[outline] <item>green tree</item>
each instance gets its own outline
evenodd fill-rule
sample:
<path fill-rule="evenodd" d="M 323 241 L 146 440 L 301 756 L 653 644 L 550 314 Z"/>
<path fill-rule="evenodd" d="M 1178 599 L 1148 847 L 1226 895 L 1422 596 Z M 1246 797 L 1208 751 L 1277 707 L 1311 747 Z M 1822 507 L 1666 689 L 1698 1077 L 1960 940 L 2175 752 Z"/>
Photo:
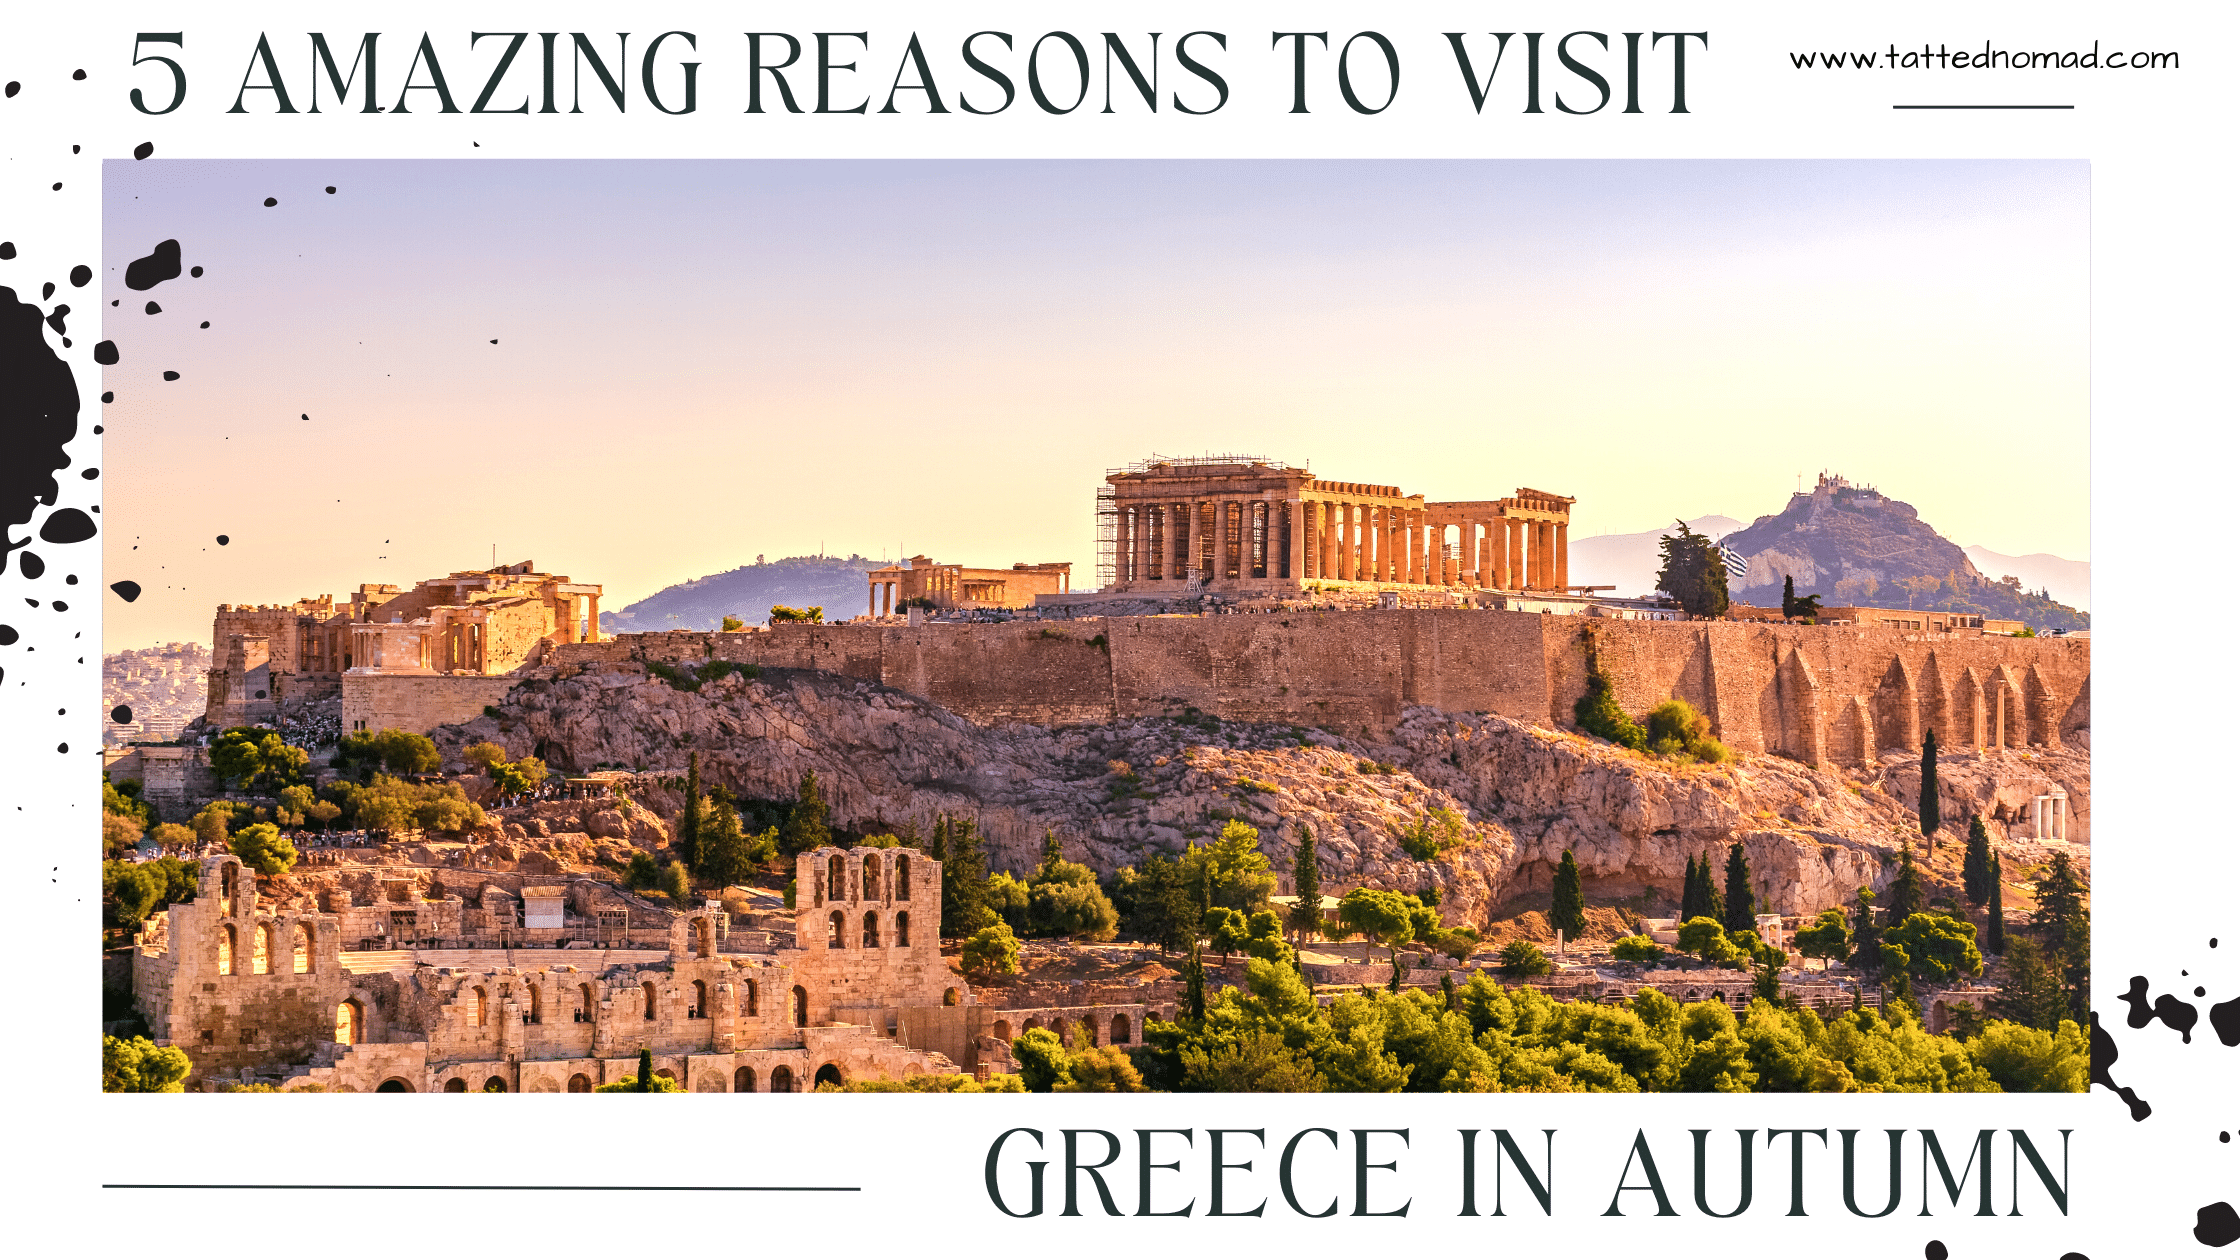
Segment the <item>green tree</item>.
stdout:
<path fill-rule="evenodd" d="M 1710 720 L 1683 699 L 1673 698 L 1660 703 L 1646 715 L 1644 725 L 1648 751 L 1659 756 L 1681 758 L 1712 764 L 1723 763 L 1731 758 L 1731 751 L 1710 734 Z"/>
<path fill-rule="evenodd" d="M 719 631 L 725 633 L 739 632 L 744 629 L 744 620 L 738 617 L 729 614 L 722 616 Z"/>
<path fill-rule="evenodd" d="M 1582 730 L 1596 737 L 1639 752 L 1647 747 L 1646 732 L 1626 714 L 1617 701 L 1612 681 L 1601 669 L 1597 653 L 1590 637 L 1587 648 L 1585 689 L 1574 703 L 1574 722 Z"/>
<path fill-rule="evenodd" d="M 1958 976 L 1976 976 L 1983 972 L 1983 960 L 1976 944 L 1976 929 L 1973 923 L 1934 913 L 1916 913 L 1882 933 L 1885 943 L 1903 950 L 1915 978 L 1943 984 Z"/>
<path fill-rule="evenodd" d="M 831 840 L 828 824 L 828 811 L 814 770 L 803 773 L 796 801 L 788 812 L 780 833 L 781 848 L 788 857 L 829 845 Z M 977 878 L 985 878 L 984 865 Z"/>
<path fill-rule="evenodd" d="M 1705 915 L 1706 911 L 1699 883 L 1699 869 L 1697 859 L 1691 854 L 1687 859 L 1679 899 L 1678 919 L 1683 922 L 1688 919 Z"/>
<path fill-rule="evenodd" d="M 2026 1026 L 2051 1031 L 2068 1015 L 2068 1002 L 2059 973 L 2034 938 L 2024 935 L 2011 939 L 2004 957 L 2005 977 L 1998 994 L 1987 1005 L 1994 1016 Z"/>
<path fill-rule="evenodd" d="M 1571 850 L 1565 848 L 1554 876 L 1551 895 L 1550 924 L 1570 941 L 1577 941 L 1587 929 L 1587 920 L 1581 887 L 1580 872 Z"/>
<path fill-rule="evenodd" d="M 292 843 L 271 823 L 254 823 L 243 828 L 232 837 L 231 850 L 247 866 L 264 876 L 275 876 L 287 873 L 297 861 L 298 855 Z"/>
<path fill-rule="evenodd" d="M 308 751 L 289 745 L 276 733 L 250 728 L 233 728 L 226 731 L 213 743 L 209 755 L 210 766 L 218 777 L 238 789 L 256 787 L 274 791 L 298 780 L 309 758 Z"/>
<path fill-rule="evenodd" d="M 1025 1031 L 1011 1042 L 1011 1050 L 1023 1082 L 1030 1093 L 1051 1093 L 1062 1083 L 1070 1083 L 1071 1057 L 1057 1035 L 1049 1029 L 1039 1027 Z"/>
<path fill-rule="evenodd" d="M 1532 942 L 1516 939 L 1504 946 L 1500 953 L 1500 965 L 1504 973 L 1516 979 L 1549 974 L 1552 970 L 1552 965 L 1541 950 Z"/>
<path fill-rule="evenodd" d="M 1884 898 L 1888 920 L 1891 924 L 1899 923 L 1925 907 L 1926 895 L 1921 878 L 1912 858 L 1909 842 L 1902 846 L 1898 873 L 1886 889 Z"/>
<path fill-rule="evenodd" d="M 1205 912 L 1200 932 L 1214 951 L 1220 954 L 1225 966 L 1233 952 L 1242 947 L 1249 938 L 1246 916 L 1233 909 L 1217 906 Z"/>
<path fill-rule="evenodd" d="M 960 965 L 968 974 L 979 975 L 1016 974 L 1019 970 L 1019 944 L 1009 925 L 999 920 L 972 933 L 964 942 L 960 956 Z"/>
<path fill-rule="evenodd" d="M 1075 1021 L 1063 1080 L 1052 1087 L 1057 1092 L 1109 1093 L 1140 1092 L 1144 1089 L 1143 1078 L 1125 1049 L 1116 1045 L 1096 1045 L 1088 1018 Z"/>
<path fill-rule="evenodd" d="M 1658 588 L 1675 599 L 1692 618 L 1723 618 L 1729 606 L 1727 572 L 1718 548 L 1708 536 L 1695 533 L 1683 522 L 1676 522 L 1678 533 L 1663 535 L 1659 544 L 1662 561 L 1657 581 Z"/>
<path fill-rule="evenodd" d="M 971 820 L 942 818 L 935 823 L 934 842 L 947 857 L 941 860 L 942 912 L 941 936 L 950 939 L 967 937 L 996 921 L 997 916 L 985 903 L 988 874 L 976 825 Z"/>
<path fill-rule="evenodd" d="M 638 1069 L 636 1074 L 638 1085 L 637 1092 L 652 1092 L 656 1078 L 649 1048 L 640 1047 Z"/>
<path fill-rule="evenodd" d="M 228 843 L 234 811 L 232 803 L 224 801 L 211 801 L 193 817 L 190 823 L 199 847 L 222 847 Z"/>
<path fill-rule="evenodd" d="M 177 853 L 189 851 L 196 841 L 195 832 L 189 827 L 175 823 L 158 823 L 148 834 L 148 838 L 153 839 L 164 853 Z"/>
<path fill-rule="evenodd" d="M 823 609 L 822 605 L 799 608 L 782 605 L 774 605 L 771 610 L 769 620 L 771 624 L 792 623 L 821 624 L 823 620 Z"/>
<path fill-rule="evenodd" d="M 1419 907 L 1415 899 L 1396 892 L 1369 888 L 1365 886 L 1349 891 L 1338 906 L 1340 922 L 1371 940 L 1390 949 L 1394 966 L 1398 966 L 1398 948 L 1414 938 L 1414 921 L 1409 910 Z"/>
<path fill-rule="evenodd" d="M 691 899 L 690 876 L 682 862 L 672 861 L 660 869 L 659 890 L 679 909 L 685 908 Z"/>
<path fill-rule="evenodd" d="M 2030 922 L 2048 956 L 2060 968 L 2068 991 L 2072 1018 L 2085 1020 L 2089 1012 L 2090 939 L 2088 893 L 2085 885 L 2075 872 L 2066 854 L 2056 854 L 2050 861 L 2046 874 L 2037 881 L 2036 895 L 2037 905 Z"/>
<path fill-rule="evenodd" d="M 719 889 L 744 881 L 756 865 L 738 813 L 727 801 L 714 803 L 700 822 L 699 872 L 708 883 Z M 772 853 L 776 849 L 773 836 Z"/>
<path fill-rule="evenodd" d="M 115 926 L 129 930 L 137 928 L 155 909 L 164 891 L 164 882 L 160 874 L 145 871 L 135 864 L 113 860 L 104 862 L 104 890 L 111 906 L 111 920 Z"/>
<path fill-rule="evenodd" d="M 1208 845 L 1191 844 L 1180 859 L 1185 884 L 1193 899 L 1204 905 L 1223 906 L 1247 914 L 1265 908 L 1276 883 L 1267 857 L 1259 851 L 1258 830 L 1234 818 L 1225 823 L 1219 836 Z"/>
<path fill-rule="evenodd" d="M 1707 916 L 1699 916 L 1680 925 L 1678 932 L 1678 947 L 1684 952 L 1696 955 L 1708 964 L 1719 966 L 1735 961 L 1739 955 L 1728 936 L 1727 930 L 1722 923 Z"/>
<path fill-rule="evenodd" d="M 688 755 L 688 765 L 682 810 L 679 818 L 674 847 L 679 858 L 691 869 L 700 867 L 701 833 L 704 807 L 702 799 L 698 755 L 696 750 Z"/>
<path fill-rule="evenodd" d="M 1302 944 L 1319 935 L 1323 924 L 1317 843 L 1306 825 L 1299 824 L 1299 838 L 1293 873 L 1294 891 L 1298 899 L 1290 909 L 1288 926 Z"/>
<path fill-rule="evenodd" d="M 1852 935 L 1844 914 L 1839 908 L 1821 911 L 1812 924 L 1799 929 L 1794 936 L 1794 942 L 1799 952 L 1809 957 L 1815 957 L 1823 960 L 1823 970 L 1830 961 L 1842 961 L 1850 956 Z"/>
<path fill-rule="evenodd" d="M 2039 1092 L 2086 1093 L 2090 1069 L 2090 1051 L 2087 1037 L 2076 1023 L 2063 1018 L 2052 1031 L 2000 1020 L 1986 1025 L 1970 1043 L 1971 1054 L 2003 1091 L 2012 1093 Z"/>
<path fill-rule="evenodd" d="M 1876 894 L 1865 884 L 1857 889 L 1852 919 L 1853 946 L 1852 950 L 1853 958 L 1858 964 L 1870 970 L 1880 961 L 1879 947 L 1880 937 L 1874 906 Z"/>
<path fill-rule="evenodd" d="M 1730 847 L 1725 871 L 1724 914 L 1722 921 L 1730 931 L 1754 931 L 1756 927 L 1756 907 L 1747 855 L 1743 844 L 1737 840 Z"/>
<path fill-rule="evenodd" d="M 593 1087 L 592 1092 L 621 1093 L 659 1093 L 672 1094 L 685 1092 L 682 1086 L 670 1078 L 654 1075 L 647 1079 L 633 1073 L 611 1082 Z"/>
<path fill-rule="evenodd" d="M 1195 1021 L 1201 1021 L 1205 1018 L 1207 1006 L 1206 979 L 1200 944 L 1193 935 L 1184 969 L 1185 989 L 1183 1007 L 1188 1017 Z"/>
<path fill-rule="evenodd" d="M 2003 863 L 1997 853 L 1990 855 L 1988 878 L 1987 931 L 1985 947 L 1988 953 L 1997 956 L 2006 954 L 2006 929 L 2003 902 Z"/>
<path fill-rule="evenodd" d="M 1666 951 L 1648 936 L 1636 934 L 1621 938 L 1613 943 L 1611 950 L 1613 958 L 1619 961 L 1640 963 L 1652 968 L 1661 963 Z"/>
<path fill-rule="evenodd" d="M 1117 933 L 1117 912 L 1087 867 L 1063 861 L 1060 870 L 1029 885 L 1030 915 L 1041 934 L 1081 941 L 1111 940 Z"/>
<path fill-rule="evenodd" d="M 1968 840 L 1963 861 L 1963 884 L 1964 896 L 1970 905 L 1979 908 L 1985 906 L 1991 895 L 1991 849 L 1988 835 L 1980 814 L 1970 817 Z"/>
<path fill-rule="evenodd" d="M 1921 754 L 1921 781 L 1918 810 L 1920 828 L 1926 840 L 1929 856 L 1934 857 L 1936 832 L 1942 826 L 1940 797 L 1936 763 L 1938 748 L 1934 727 L 1924 733 Z"/>
<path fill-rule="evenodd" d="M 192 1064 L 184 1051 L 177 1047 L 158 1047 L 146 1038 L 137 1036 L 126 1040 L 104 1035 L 102 1046 L 102 1089 L 108 1093 L 184 1093 L 184 1080 L 192 1072 Z"/>
<path fill-rule="evenodd" d="M 1134 887 L 1130 910 L 1129 929 L 1135 936 L 1156 946 L 1163 955 L 1182 948 L 1193 935 L 1189 900 L 1178 862 L 1151 852 L 1143 859 Z"/>
<path fill-rule="evenodd" d="M 118 855 L 138 845 L 144 836 L 144 829 L 136 816 L 112 813 L 105 810 L 102 815 L 103 853 L 108 856 Z"/>
<path fill-rule="evenodd" d="M 1258 911 L 1249 918 L 1244 949 L 1250 956 L 1281 965 L 1293 965 L 1296 952 L 1283 939 L 1283 919 L 1272 911 Z"/>
<path fill-rule="evenodd" d="M 385 728 L 374 737 L 373 744 L 382 765 L 393 775 L 435 774 L 441 770 L 442 759 L 431 739 L 419 733 L 395 728 Z"/>

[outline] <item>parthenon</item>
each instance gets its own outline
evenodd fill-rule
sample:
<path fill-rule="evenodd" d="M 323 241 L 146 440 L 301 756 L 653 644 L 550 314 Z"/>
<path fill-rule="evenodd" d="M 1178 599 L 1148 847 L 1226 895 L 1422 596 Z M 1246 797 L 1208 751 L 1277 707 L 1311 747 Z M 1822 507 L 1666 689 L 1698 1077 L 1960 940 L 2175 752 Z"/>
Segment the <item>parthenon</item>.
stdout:
<path fill-rule="evenodd" d="M 1567 543 L 1571 497 L 1523 487 L 1504 499 L 1433 503 L 1394 486 L 1324 479 L 1274 460 L 1240 456 L 1148 460 L 1109 474 L 1099 496 L 1101 582 L 1115 593 L 1155 593 L 1207 588 L 1276 595 L 1302 592 L 1310 582 L 1321 588 L 1461 588 L 1504 591 L 1560 591 L 1568 589 Z"/>

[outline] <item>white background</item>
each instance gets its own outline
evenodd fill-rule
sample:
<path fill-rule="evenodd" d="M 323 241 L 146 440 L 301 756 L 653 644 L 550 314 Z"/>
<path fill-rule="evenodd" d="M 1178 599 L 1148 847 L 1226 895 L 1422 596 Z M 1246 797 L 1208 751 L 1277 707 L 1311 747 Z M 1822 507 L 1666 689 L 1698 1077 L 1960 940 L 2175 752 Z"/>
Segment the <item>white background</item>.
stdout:
<path fill-rule="evenodd" d="M 0 606 L 25 639 L 0 653 L 0 734 L 14 895 L 0 925 L 10 965 L 4 1046 L 12 1213 L 24 1255 L 152 1248 L 188 1255 L 285 1245 L 348 1255 L 495 1246 L 826 1246 L 953 1253 L 1060 1246 L 1069 1254 L 1140 1254 L 1146 1247 L 1420 1243 L 1914 1256 L 1936 1238 L 1958 1257 L 2209 1255 L 2190 1238 L 2196 1207 L 2240 1194 L 2236 1051 L 2201 1025 L 2188 1046 L 2166 1028 L 2125 1029 L 2119 995 L 2133 973 L 2199 1006 L 2240 995 L 2230 793 L 2230 452 L 2233 264 L 2232 13 L 2228 6 L 1881 5 L 1807 14 L 1794 6 L 1605 3 L 1530 5 L 1258 5 L 512 5 L 235 6 L 224 16 L 169 5 L 51 6 L 15 14 L 0 69 L 25 89 L 0 105 L 0 233 L 22 251 L 0 274 L 27 301 L 78 262 L 98 265 L 99 163 L 153 140 L 159 159 L 222 156 L 1127 156 L 2065 157 L 2090 159 L 2093 173 L 2093 547 L 2096 565 L 2096 1003 L 2123 1051 L 2113 1073 L 2157 1108 L 2141 1125 L 2104 1089 L 2079 1098 L 1619 1097 L 1018 1099 L 724 1096 L 586 1105 L 567 1098 L 102 1097 L 94 1083 L 98 670 L 99 542 L 48 552 L 81 576 L 69 614 L 25 610 L 18 577 L 0 578 Z M 1274 1203 L 1267 1218 L 1215 1222 L 1001 1217 L 979 1188 L 987 1142 L 1011 1124 L 1088 1127 L 1411 1128 L 1403 1169 L 1415 1203 L 1407 1219 L 1300 1221 Z M 1231 103 L 1212 117 L 1039 113 L 1025 96 L 1003 116 L 743 116 L 746 27 L 874 32 L 848 100 L 885 92 L 909 30 L 920 31 L 947 94 L 968 85 L 954 48 L 973 29 L 1009 29 L 1025 43 L 1043 32 L 1225 30 Z M 581 116 L 441 117 L 416 102 L 412 116 L 223 114 L 263 28 L 299 89 L 305 31 L 385 30 L 384 98 L 399 87 L 402 46 L 431 30 L 464 109 L 489 58 L 461 56 L 469 29 L 538 29 L 698 33 L 699 113 L 677 118 L 589 103 Z M 2023 1217 L 2010 1217 L 2003 1149 L 1995 1217 L 1921 1216 L 1913 1164 L 1906 1207 L 1875 1222 L 1842 1211 L 1830 1153 L 1808 1155 L 1808 1220 L 1785 1219 L 1787 1147 L 1759 1148 L 1757 1204 L 1736 1221 L 1704 1221 L 1689 1202 L 1688 1128 L 1714 1128 L 1716 1167 L 1731 1168 L 1734 1128 L 1936 1126 L 1955 1148 L 1975 1128 L 2075 1129 L 2066 1219 L 2026 1187 Z M 1710 48 L 1689 50 L 1689 114 L 1519 115 L 1512 65 L 1483 117 L 1472 115 L 1440 31 L 1709 30 Z M 1456 1127 L 1559 1128 L 1555 1223 L 1517 1213 L 1497 1221 L 1453 1217 Z M 2178 50 L 2178 71 L 1792 71 L 1787 51 L 1989 41 L 2000 47 Z M 1386 32 L 1404 60 L 1401 95 L 1384 115 L 1354 117 L 1338 102 L 1328 54 L 1310 56 L 1312 115 L 1288 115 L 1290 52 L 1269 50 L 1270 29 Z M 407 1183 L 848 1184 L 855 1194 L 201 1193 L 101 1191 L 102 1181 L 309 1181 Z M 94 502 L 79 469 L 100 466 L 93 298 L 85 300 L 66 353 L 86 402 L 62 504 Z M 1635 1128 L 1649 1131 L 1679 1218 L 1602 1218 Z M 185 29 L 189 103 L 162 119 L 134 113 L 127 89 L 166 90 L 160 67 L 129 68 L 133 31 Z M 1899 102 L 2067 103 L 2065 112 L 1896 112 Z M 1645 109 L 1660 109 L 1669 62 L 1646 55 Z M 1203 1144 L 1181 1183 L 1203 1196 Z M 1168 64 L 1162 83 L 1205 94 Z M 1552 67 L 1543 90 L 1582 85 Z M 1114 1183 L 1132 1210 L 1132 1173 Z"/>

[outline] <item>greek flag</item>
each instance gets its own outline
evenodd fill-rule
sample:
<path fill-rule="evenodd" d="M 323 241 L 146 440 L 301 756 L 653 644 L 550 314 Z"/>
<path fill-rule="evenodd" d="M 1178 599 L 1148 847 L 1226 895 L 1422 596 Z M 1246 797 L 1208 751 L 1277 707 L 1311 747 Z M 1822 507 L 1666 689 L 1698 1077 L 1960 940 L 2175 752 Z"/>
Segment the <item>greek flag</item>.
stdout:
<path fill-rule="evenodd" d="M 1739 579 L 1746 575 L 1749 566 L 1747 559 L 1737 551 L 1722 544 L 1718 548 L 1723 563 L 1731 578 Z"/>

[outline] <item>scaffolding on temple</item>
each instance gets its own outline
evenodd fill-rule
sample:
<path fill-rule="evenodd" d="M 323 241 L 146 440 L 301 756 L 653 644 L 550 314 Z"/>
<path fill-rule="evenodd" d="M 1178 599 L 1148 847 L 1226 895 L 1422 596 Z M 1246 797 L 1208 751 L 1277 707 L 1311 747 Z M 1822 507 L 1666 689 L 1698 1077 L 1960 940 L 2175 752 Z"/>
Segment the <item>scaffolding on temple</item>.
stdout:
<path fill-rule="evenodd" d="M 1116 581 L 1116 551 L 1118 527 L 1118 511 L 1115 486 L 1107 482 L 1099 485 L 1096 492 L 1095 539 L 1095 573 L 1098 590 L 1108 590 Z"/>

